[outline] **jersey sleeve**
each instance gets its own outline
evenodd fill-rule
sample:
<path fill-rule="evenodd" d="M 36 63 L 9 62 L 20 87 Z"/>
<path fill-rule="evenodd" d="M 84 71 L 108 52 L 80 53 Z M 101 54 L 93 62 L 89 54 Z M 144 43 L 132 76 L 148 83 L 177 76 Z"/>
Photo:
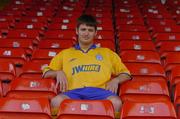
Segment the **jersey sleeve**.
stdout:
<path fill-rule="evenodd" d="M 48 66 L 43 69 L 43 73 L 44 75 L 47 71 L 52 70 L 56 70 L 54 71 L 61 70 L 62 70 L 63 62 L 63 52 L 61 52 L 57 54 L 51 61 L 49 65 L 50 66 Z"/>
<path fill-rule="evenodd" d="M 121 59 L 115 52 L 111 51 L 110 50 L 110 54 L 112 66 L 112 74 L 115 75 L 119 75 L 121 73 L 126 73 L 130 75 L 130 73 L 126 66 L 124 64 Z"/>

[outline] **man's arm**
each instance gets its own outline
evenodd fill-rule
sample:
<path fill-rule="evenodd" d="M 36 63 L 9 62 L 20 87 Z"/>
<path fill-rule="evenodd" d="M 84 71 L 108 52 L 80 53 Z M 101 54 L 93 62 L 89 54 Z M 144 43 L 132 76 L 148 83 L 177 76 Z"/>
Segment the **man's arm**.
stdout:
<path fill-rule="evenodd" d="M 122 73 L 120 74 L 116 77 L 112 79 L 108 82 L 107 82 L 106 86 L 106 90 L 109 90 L 113 92 L 113 93 L 117 93 L 118 92 L 118 88 L 119 84 L 123 84 L 122 83 L 127 81 L 130 80 L 131 80 L 131 75 L 130 75 L 126 73 Z"/>
<path fill-rule="evenodd" d="M 43 78 L 51 78 L 56 79 L 56 87 L 57 89 L 58 85 L 60 86 L 60 90 L 61 92 L 65 92 L 68 88 L 68 83 L 67 78 L 64 72 L 62 71 L 58 71 L 50 70 L 48 71 L 47 71 L 44 73 Z"/>

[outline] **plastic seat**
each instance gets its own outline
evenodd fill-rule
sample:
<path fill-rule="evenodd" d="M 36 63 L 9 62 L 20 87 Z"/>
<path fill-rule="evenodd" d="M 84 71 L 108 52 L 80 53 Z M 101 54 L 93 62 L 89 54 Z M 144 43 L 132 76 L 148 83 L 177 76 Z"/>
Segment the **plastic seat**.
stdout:
<path fill-rule="evenodd" d="M 145 26 L 141 25 L 129 25 L 119 24 L 121 25 L 117 25 L 116 28 L 119 32 L 147 32 L 147 30 Z"/>
<path fill-rule="evenodd" d="M 35 30 L 23 29 L 15 29 L 17 30 L 12 30 L 8 31 L 7 36 L 4 37 L 9 38 L 30 38 L 35 39 L 40 36 L 40 31 L 39 30 Z"/>
<path fill-rule="evenodd" d="M 61 51 L 63 49 L 36 49 L 38 50 L 34 50 L 34 52 L 33 52 L 31 60 L 33 61 L 38 60 L 48 60 L 49 61 Z"/>
<path fill-rule="evenodd" d="M 171 68 L 169 72 L 170 72 L 167 77 L 168 77 L 168 78 L 170 82 L 171 86 L 173 86 L 180 82 L 180 65 L 176 65 L 178 66 L 174 66 L 172 69 Z"/>
<path fill-rule="evenodd" d="M 100 39 L 98 40 L 105 39 L 109 39 L 113 41 L 114 41 L 114 33 L 112 31 L 108 31 L 102 30 L 100 31 L 98 31 L 96 36 L 95 39 Z"/>
<path fill-rule="evenodd" d="M 151 40 L 151 38 L 148 32 L 120 32 L 119 31 L 118 36 L 121 42 L 122 39 L 123 40 Z"/>
<path fill-rule="evenodd" d="M 157 79 L 151 80 L 153 79 L 145 80 L 134 80 L 133 78 L 133 80 L 122 84 L 120 87 L 119 91 L 119 95 L 123 101 L 142 101 L 140 102 L 156 100 L 157 101 L 170 100 L 169 93 L 169 92 L 166 81 L 164 80 L 155 80 Z"/>
<path fill-rule="evenodd" d="M 131 19 L 125 18 L 120 18 L 116 19 L 117 26 L 118 25 L 122 25 L 120 24 L 129 25 L 142 25 L 143 27 L 144 23 L 144 22 L 142 18 L 135 18 Z"/>
<path fill-rule="evenodd" d="M 49 30 L 51 31 L 47 31 L 45 34 L 45 38 L 48 39 L 54 39 L 52 38 L 57 39 L 76 39 L 76 37 L 75 30 Z"/>
<path fill-rule="evenodd" d="M 129 50 L 125 50 L 121 52 L 120 55 L 123 62 L 132 62 L 136 63 L 134 62 L 139 63 L 137 62 L 142 63 L 152 63 L 152 64 L 154 63 L 161 64 L 160 57 L 158 53 L 153 51 L 141 51 Z M 132 55 L 129 55 L 130 54 Z"/>
<path fill-rule="evenodd" d="M 9 84 L 10 84 L 13 79 L 14 81 L 14 79 L 16 76 L 16 70 L 14 64 L 11 62 L 7 62 L 9 61 L 3 60 L 1 58 L 0 63 L 0 81 L 1 81 L 0 83 L 2 90 L 0 90 L 4 92 L 2 92 L 4 97 L 5 93 L 6 94 L 9 89 Z"/>
<path fill-rule="evenodd" d="M 156 46 L 159 52 L 159 53 L 163 54 L 165 52 L 179 52 L 180 50 L 180 41 L 161 41 L 163 42 L 159 42 Z"/>
<path fill-rule="evenodd" d="M 176 113 L 174 108 L 171 102 L 169 101 L 160 101 L 144 102 L 133 102 L 128 101 L 124 102 L 124 103 L 122 107 L 120 119 L 174 119 L 178 118 L 176 117 Z"/>
<path fill-rule="evenodd" d="M 31 30 L 32 29 L 41 30 L 45 30 L 47 26 L 43 23 L 39 22 L 38 23 L 34 22 L 36 23 L 28 22 L 19 22 L 21 23 L 16 23 L 15 25 L 15 29 L 27 29 Z"/>
<path fill-rule="evenodd" d="M 39 62 L 41 61 L 37 62 L 27 62 L 23 65 L 21 73 L 20 72 L 19 77 L 28 78 L 41 78 L 42 76 L 42 71 L 44 67 L 48 66 L 48 64 L 43 62 Z"/>
<path fill-rule="evenodd" d="M 105 39 L 101 40 L 95 39 L 94 43 L 95 43 L 97 47 L 103 47 L 108 48 L 114 51 L 115 51 L 115 46 L 114 42 L 110 39 Z"/>
<path fill-rule="evenodd" d="M 49 101 L 46 99 L 24 99 L 6 98 L 1 98 L 0 101 L 0 118 L 3 119 L 35 119 L 51 119 L 50 114 L 50 108 Z"/>
<path fill-rule="evenodd" d="M 130 71 L 131 73 L 134 77 L 139 76 L 141 76 L 145 78 L 146 77 L 161 77 L 165 79 L 166 80 L 167 80 L 166 77 L 165 72 L 162 66 L 159 64 L 143 63 L 125 63 L 125 64 Z"/>
<path fill-rule="evenodd" d="M 159 33 L 157 34 L 156 34 L 153 36 L 153 40 L 154 38 L 157 43 L 161 41 L 173 41 L 180 40 L 180 35 L 177 33 Z"/>
<path fill-rule="evenodd" d="M 152 41 L 141 41 L 127 40 L 123 40 L 119 42 L 119 46 L 121 51 L 124 50 L 136 50 L 151 51 L 155 51 L 156 50 L 154 45 Z"/>
<path fill-rule="evenodd" d="M 31 78 L 17 78 L 11 82 L 10 88 L 6 96 L 6 97 L 21 98 L 46 98 L 50 99 L 55 96 L 56 96 L 57 92 L 56 88 L 55 87 L 55 81 L 52 79 L 37 79 L 33 77 Z"/>
<path fill-rule="evenodd" d="M 180 65 L 180 53 L 178 52 L 166 52 L 167 53 L 164 53 L 161 55 L 161 59 L 166 72 L 168 72 L 174 67 L 178 65 Z"/>
<path fill-rule="evenodd" d="M 111 102 L 107 100 L 75 100 L 67 99 L 62 102 L 59 108 L 58 118 L 56 119 L 85 119 L 83 118 L 90 119 L 114 119 L 114 111 L 113 106 Z"/>
<path fill-rule="evenodd" d="M 23 65 L 26 60 L 28 60 L 28 56 L 27 58 L 28 53 L 24 50 L 26 49 L 20 48 L 0 48 L 0 59 L 7 59 L 5 60 L 13 62 L 15 65 L 20 66 L 18 65 Z"/>
<path fill-rule="evenodd" d="M 50 39 L 46 39 L 48 40 L 43 40 L 39 42 L 38 47 L 41 49 L 52 49 L 50 48 L 55 49 L 63 49 L 68 48 L 73 46 L 74 42 L 73 40 L 66 40 L 56 39 L 58 40 Z"/>
<path fill-rule="evenodd" d="M 65 23 L 67 24 L 63 23 L 53 23 L 48 26 L 48 30 L 75 30 L 76 26 L 76 24 L 74 23 Z"/>

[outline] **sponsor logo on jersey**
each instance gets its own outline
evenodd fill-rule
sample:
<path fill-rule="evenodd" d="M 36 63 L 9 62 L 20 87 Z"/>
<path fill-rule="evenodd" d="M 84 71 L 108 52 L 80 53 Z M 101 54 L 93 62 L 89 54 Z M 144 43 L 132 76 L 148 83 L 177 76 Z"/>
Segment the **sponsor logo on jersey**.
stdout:
<path fill-rule="evenodd" d="M 78 65 L 72 68 L 72 75 L 82 72 L 99 72 L 101 67 L 100 65 L 94 64 L 89 64 L 87 65 Z"/>
<path fill-rule="evenodd" d="M 103 60 L 103 59 L 102 55 L 98 54 L 96 55 L 96 59 L 100 61 Z"/>

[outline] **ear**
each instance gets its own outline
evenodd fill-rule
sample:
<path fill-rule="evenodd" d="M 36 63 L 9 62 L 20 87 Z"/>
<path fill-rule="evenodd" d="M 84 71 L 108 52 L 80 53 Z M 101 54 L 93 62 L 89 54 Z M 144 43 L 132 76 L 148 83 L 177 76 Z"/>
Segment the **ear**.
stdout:
<path fill-rule="evenodd" d="M 97 34 L 97 29 L 95 32 L 95 37 Z"/>

